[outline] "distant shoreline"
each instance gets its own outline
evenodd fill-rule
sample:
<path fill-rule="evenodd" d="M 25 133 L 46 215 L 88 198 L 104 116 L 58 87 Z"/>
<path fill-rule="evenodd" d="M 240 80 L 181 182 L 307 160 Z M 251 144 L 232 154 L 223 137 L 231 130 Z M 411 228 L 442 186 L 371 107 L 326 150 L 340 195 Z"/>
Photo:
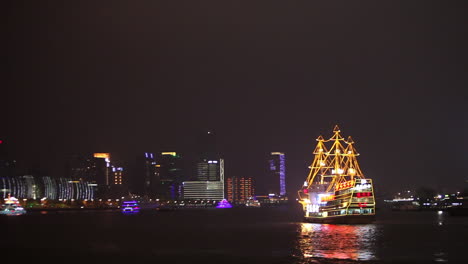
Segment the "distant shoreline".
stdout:
<path fill-rule="evenodd" d="M 72 208 L 25 208 L 26 211 L 31 212 L 50 211 L 86 211 L 90 210 L 97 211 L 118 211 L 121 209 L 119 208 L 81 208 L 76 207 Z"/>

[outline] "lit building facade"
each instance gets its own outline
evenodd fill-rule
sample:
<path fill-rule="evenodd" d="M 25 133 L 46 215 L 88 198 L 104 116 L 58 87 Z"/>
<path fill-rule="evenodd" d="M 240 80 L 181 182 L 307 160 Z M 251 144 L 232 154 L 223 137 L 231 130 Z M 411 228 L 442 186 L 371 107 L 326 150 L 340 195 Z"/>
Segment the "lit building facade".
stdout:
<path fill-rule="evenodd" d="M 89 200 L 94 199 L 95 195 L 95 190 L 96 184 L 80 181 L 75 181 L 70 179 L 64 178 L 60 178 L 57 185 L 58 187 L 58 200 Z"/>
<path fill-rule="evenodd" d="M 121 167 L 112 167 L 112 177 L 111 184 L 114 185 L 122 185 L 123 183 L 123 168 Z"/>
<path fill-rule="evenodd" d="M 197 163 L 197 180 L 200 181 L 220 181 L 221 177 L 221 164 L 222 160 L 211 160 L 203 159 L 203 160 Z"/>
<path fill-rule="evenodd" d="M 56 180 L 50 177 L 46 176 L 47 177 L 42 177 L 44 190 L 43 196 L 47 199 L 51 200 L 55 200 L 58 199 L 58 195 L 57 193 L 58 191 L 57 184 Z"/>
<path fill-rule="evenodd" d="M 183 183 L 183 199 L 188 200 L 214 200 L 219 201 L 224 199 L 224 187 L 222 181 L 187 181 Z"/>
<path fill-rule="evenodd" d="M 248 200 L 254 198 L 254 188 L 253 179 L 249 177 L 233 177 L 227 178 L 226 185 L 227 191 L 226 189 L 227 197 L 228 201 L 232 203 L 239 204 L 246 204 Z"/>
<path fill-rule="evenodd" d="M 73 180 L 69 178 L 63 178 L 55 179 L 47 176 L 45 177 L 36 177 L 29 175 L 13 177 L 4 177 L 0 178 L 0 197 L 4 199 L 10 195 L 19 199 L 40 199 L 45 198 L 49 200 L 77 200 L 94 199 L 95 197 L 96 188 L 97 184 L 87 182 L 79 180 Z"/>
<path fill-rule="evenodd" d="M 197 181 L 185 181 L 183 184 L 183 199 L 196 199 L 201 200 L 205 199 L 216 200 L 220 200 L 224 199 L 224 159 L 218 159 L 216 160 L 204 160 L 197 163 Z"/>
<path fill-rule="evenodd" d="M 269 194 L 272 194 L 282 196 L 286 196 L 286 171 L 285 158 L 285 154 L 281 152 L 272 152 L 269 161 L 269 173 L 270 177 L 268 185 L 268 190 Z"/>

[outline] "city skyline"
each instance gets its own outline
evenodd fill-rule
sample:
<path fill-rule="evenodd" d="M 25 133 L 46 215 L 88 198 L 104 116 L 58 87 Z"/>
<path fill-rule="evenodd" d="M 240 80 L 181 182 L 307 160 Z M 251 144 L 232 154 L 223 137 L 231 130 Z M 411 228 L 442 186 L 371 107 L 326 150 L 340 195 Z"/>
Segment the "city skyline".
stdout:
<path fill-rule="evenodd" d="M 199 135 L 213 129 L 218 136 L 219 151 L 224 153 L 227 173 L 237 176 L 255 177 L 260 186 L 267 181 L 265 157 L 272 151 L 281 151 L 287 154 L 287 193 L 294 193 L 302 185 L 313 157 L 312 150 L 318 135 L 328 135 L 335 124 L 339 125 L 344 135 L 354 137 L 364 175 L 373 179 L 379 193 L 423 186 L 453 190 L 466 186 L 468 164 L 464 150 L 467 146 L 468 123 L 466 106 L 468 43 L 464 29 L 468 21 L 463 7 L 455 8 L 448 4 L 406 3 L 404 8 L 396 3 L 362 6 L 351 3 L 302 3 L 299 8 L 271 3 L 268 10 L 254 0 L 248 10 L 240 5 L 214 2 L 208 5 L 191 3 L 187 8 L 179 9 L 176 3 L 133 4 L 129 6 L 79 3 L 66 3 L 53 9 L 40 4 L 22 5 L 10 1 L 2 11 L 7 20 L 4 47 L 8 67 L 2 84 L 5 89 L 1 110 L 4 115 L 0 132 L 0 140 L 11 147 L 8 153 L 24 166 L 31 166 L 52 175 L 60 176 L 66 156 L 76 153 L 114 152 L 116 160 L 130 160 L 137 155 L 149 151 L 177 151 L 188 156 L 200 148 Z"/>

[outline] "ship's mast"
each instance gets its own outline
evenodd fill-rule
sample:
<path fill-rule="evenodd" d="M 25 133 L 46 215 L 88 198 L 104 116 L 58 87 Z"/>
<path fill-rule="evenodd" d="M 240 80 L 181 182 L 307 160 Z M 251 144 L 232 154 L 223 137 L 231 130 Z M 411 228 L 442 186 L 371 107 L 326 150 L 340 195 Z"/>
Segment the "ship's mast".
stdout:
<path fill-rule="evenodd" d="M 327 184 L 327 192 L 329 192 L 338 184 L 352 180 L 356 177 L 365 178 L 360 168 L 356 157 L 359 155 L 354 146 L 354 142 L 350 136 L 346 141 L 340 134 L 340 128 L 336 125 L 333 130 L 334 134 L 330 139 L 326 140 L 320 135 L 317 139 L 317 145 L 313 152 L 314 158 L 310 167 L 310 171 L 305 184 L 310 189 L 312 185 L 321 184 Z M 332 145 L 328 150 L 325 144 L 329 141 Z"/>
<path fill-rule="evenodd" d="M 328 159 L 328 151 L 324 143 L 325 142 L 324 137 L 320 136 L 316 139 L 318 143 L 313 152 L 314 156 L 314 159 L 310 167 L 310 171 L 306 181 L 308 185 L 308 189 L 316 180 L 321 184 L 324 184 L 324 175 L 325 171 L 329 168 L 328 165 L 329 164 Z M 316 179 L 317 176 L 318 175 L 321 177 Z"/>

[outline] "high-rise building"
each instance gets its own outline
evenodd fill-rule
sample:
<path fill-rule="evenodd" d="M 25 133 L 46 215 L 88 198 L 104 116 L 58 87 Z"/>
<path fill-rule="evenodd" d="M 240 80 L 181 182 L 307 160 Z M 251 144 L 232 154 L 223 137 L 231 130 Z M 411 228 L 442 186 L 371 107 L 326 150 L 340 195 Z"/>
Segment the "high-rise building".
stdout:
<path fill-rule="evenodd" d="M 155 166 L 156 162 L 153 153 L 145 152 L 144 163 L 139 165 L 143 165 L 142 170 L 143 168 L 144 184 L 144 194 L 147 195 L 151 195 L 151 187 L 154 182 L 156 174 L 155 170 Z"/>
<path fill-rule="evenodd" d="M 246 204 L 248 200 L 254 198 L 254 190 L 253 179 L 249 177 L 232 177 L 227 179 L 226 183 L 227 193 L 227 198 L 229 202 L 237 204 Z"/>
<path fill-rule="evenodd" d="M 219 200 L 224 199 L 224 159 L 221 159 L 216 147 L 215 136 L 213 132 L 209 131 L 200 139 L 201 146 L 198 160 L 195 165 L 195 181 L 185 181 L 183 184 L 184 199 L 210 199 Z"/>
<path fill-rule="evenodd" d="M 110 154 L 108 153 L 94 153 L 93 158 L 94 156 L 96 168 L 96 183 L 99 185 L 104 185 L 108 186 L 110 185 L 111 175 Z"/>
<path fill-rule="evenodd" d="M 215 160 L 204 160 L 197 163 L 197 181 L 185 181 L 183 184 L 183 194 L 184 199 L 201 199 L 199 200 L 208 199 L 218 200 L 224 199 L 224 159 L 219 159 Z"/>
<path fill-rule="evenodd" d="M 182 183 L 186 178 L 183 168 L 182 157 L 176 152 L 162 152 L 158 157 L 155 165 L 155 169 L 157 174 L 157 182 L 155 182 L 155 192 L 158 198 L 168 200 L 176 200 L 182 198 Z"/>
<path fill-rule="evenodd" d="M 102 198 L 106 198 L 109 194 L 110 190 L 110 186 L 112 183 L 112 179 L 113 173 L 109 153 L 95 153 L 91 155 L 74 155 L 69 158 L 68 163 L 68 180 L 77 186 L 82 186 L 80 185 L 76 185 L 79 182 L 86 182 L 93 185 L 91 187 L 95 189 L 93 193 L 95 192 L 97 197 Z M 61 186 L 67 186 L 63 181 Z M 67 190 L 68 187 L 63 187 L 62 190 Z"/>
<path fill-rule="evenodd" d="M 221 177 L 221 165 L 222 159 L 216 160 L 211 160 L 203 159 L 203 160 L 197 163 L 197 180 L 200 181 L 220 181 Z"/>
<path fill-rule="evenodd" d="M 110 153 L 94 153 L 92 156 L 88 155 L 74 155 L 70 157 L 68 165 L 69 172 L 69 176 L 73 181 L 80 180 L 95 183 L 99 186 L 108 186 L 111 182 L 111 176 Z"/>
<path fill-rule="evenodd" d="M 112 176 L 111 185 L 122 185 L 123 183 L 123 168 L 121 167 L 112 167 Z"/>
<path fill-rule="evenodd" d="M 269 163 L 269 169 L 268 190 L 269 194 L 272 194 L 282 196 L 286 196 L 286 171 L 285 158 L 285 154 L 281 152 L 271 152 Z"/>

